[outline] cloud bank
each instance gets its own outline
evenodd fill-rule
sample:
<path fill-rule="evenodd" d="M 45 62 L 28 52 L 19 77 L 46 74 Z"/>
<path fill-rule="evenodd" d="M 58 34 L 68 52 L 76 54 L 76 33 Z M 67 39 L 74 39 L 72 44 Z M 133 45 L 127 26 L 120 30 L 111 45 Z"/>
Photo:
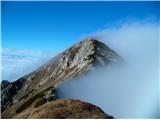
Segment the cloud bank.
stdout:
<path fill-rule="evenodd" d="M 159 85 L 158 71 L 159 67 L 159 51 L 158 24 L 153 22 L 129 22 L 121 24 L 119 27 L 114 27 L 98 31 L 89 35 L 102 40 L 104 42 L 111 48 L 114 50 L 125 60 L 126 66 L 115 69 L 106 69 L 98 70 L 85 76 L 66 82 L 60 86 L 57 90 L 57 95 L 58 93 L 59 98 L 70 98 L 79 99 L 93 103 L 99 106 L 107 113 L 114 116 L 116 118 L 160 118 L 159 111 Z"/>
<path fill-rule="evenodd" d="M 28 73 L 33 71 L 35 69 L 39 67 L 52 57 L 56 54 L 55 53 L 44 51 L 39 51 L 23 49 L 17 49 L 3 48 L 2 51 L 2 70 L 1 68 L 2 74 L 2 80 L 6 80 L 13 81 L 23 76 L 24 75 L 28 74 Z"/>

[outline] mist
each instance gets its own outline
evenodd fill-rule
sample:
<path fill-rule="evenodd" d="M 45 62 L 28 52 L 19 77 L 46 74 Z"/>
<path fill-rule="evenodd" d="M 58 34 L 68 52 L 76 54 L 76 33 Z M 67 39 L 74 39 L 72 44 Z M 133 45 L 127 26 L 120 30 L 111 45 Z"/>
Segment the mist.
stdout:
<path fill-rule="evenodd" d="M 14 81 L 33 71 L 45 63 L 52 58 L 55 54 L 54 52 L 43 51 L 39 50 L 39 51 L 27 49 L 19 49 L 3 48 L 2 51 L 2 69 L 1 67 L 2 74 L 0 82 L 1 81 L 3 80 Z"/>
<path fill-rule="evenodd" d="M 159 109 L 159 104 L 160 100 L 159 95 L 159 78 L 158 74 L 159 64 L 159 52 L 158 29 L 158 25 L 154 23 L 150 22 L 131 22 L 129 23 L 124 23 L 117 27 L 101 30 L 91 34 L 93 36 L 99 39 L 116 52 L 123 58 L 125 62 L 125 66 L 108 66 L 104 68 L 98 69 L 87 74 L 65 82 L 57 88 L 57 94 L 58 98 L 78 99 L 92 103 L 98 106 L 108 114 L 116 118 L 160 118 Z"/>

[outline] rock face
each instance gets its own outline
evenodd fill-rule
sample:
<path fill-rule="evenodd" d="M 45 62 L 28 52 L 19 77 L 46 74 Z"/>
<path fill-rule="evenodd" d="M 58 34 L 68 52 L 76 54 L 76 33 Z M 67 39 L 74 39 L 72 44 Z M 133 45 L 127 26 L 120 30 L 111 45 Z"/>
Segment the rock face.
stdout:
<path fill-rule="evenodd" d="M 11 106 L 13 104 L 12 101 L 12 97 L 17 94 L 18 90 L 20 90 L 23 86 L 25 81 L 26 80 L 22 78 L 14 82 L 11 82 L 11 83 L 5 80 L 6 81 L 2 81 L 1 88 L 1 111 L 6 110 L 4 109 L 8 106 Z"/>
<path fill-rule="evenodd" d="M 112 50 L 103 43 L 93 39 L 90 38 L 74 45 L 70 48 L 66 50 L 62 53 L 56 56 L 48 62 L 36 70 L 12 83 L 2 90 L 1 94 L 2 96 L 1 105 L 2 103 L 2 118 L 11 118 L 17 114 L 24 111 L 28 109 L 34 108 L 37 104 L 39 106 L 49 102 L 56 99 L 55 92 L 55 88 L 59 86 L 61 84 L 66 80 L 72 79 L 72 78 L 83 74 L 94 69 L 94 68 L 98 68 L 98 66 L 105 66 L 116 62 L 120 59 L 119 55 Z"/>
<path fill-rule="evenodd" d="M 45 119 L 49 118 L 56 119 L 109 119 L 113 118 L 113 117 L 106 114 L 98 107 L 89 103 L 84 102 L 79 100 L 56 100 L 56 101 L 48 103 L 40 107 L 32 109 L 33 110 L 24 111 L 26 112 L 21 113 L 14 117 L 16 119 Z"/>
<path fill-rule="evenodd" d="M 2 90 L 8 86 L 9 84 L 10 86 L 10 82 L 6 80 L 3 80 L 1 83 L 1 90 Z"/>

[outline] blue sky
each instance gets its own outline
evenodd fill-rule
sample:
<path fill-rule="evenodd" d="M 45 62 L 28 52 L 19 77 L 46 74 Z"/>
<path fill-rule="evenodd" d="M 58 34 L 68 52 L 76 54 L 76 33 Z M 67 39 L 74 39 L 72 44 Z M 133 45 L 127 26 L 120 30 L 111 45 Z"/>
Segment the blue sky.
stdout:
<path fill-rule="evenodd" d="M 29 49 L 36 50 L 61 51 L 62 51 L 74 43 L 80 38 L 98 30 L 106 28 L 115 26 L 118 22 L 122 22 L 128 19 L 138 20 L 143 21 L 148 17 L 155 21 L 157 20 L 158 8 L 158 2 L 13 2 L 2 2 L 2 47 L 5 48 Z"/>
<path fill-rule="evenodd" d="M 148 43 L 152 43 L 152 41 L 157 40 L 157 36 L 158 28 L 157 30 L 158 17 L 158 12 L 159 2 L 23 2 L 3 1 L 2 4 L 2 79 L 6 79 L 11 81 L 15 80 L 24 75 L 32 71 L 40 66 L 58 53 L 69 47 L 80 39 L 91 35 L 95 35 L 99 36 L 108 40 L 106 44 L 121 55 L 129 49 L 133 47 L 133 42 L 136 41 L 134 46 L 142 47 L 138 45 L 145 43 L 144 41 L 148 40 Z M 147 44 L 148 46 L 153 44 Z M 142 41 L 140 43 L 137 41 Z"/>

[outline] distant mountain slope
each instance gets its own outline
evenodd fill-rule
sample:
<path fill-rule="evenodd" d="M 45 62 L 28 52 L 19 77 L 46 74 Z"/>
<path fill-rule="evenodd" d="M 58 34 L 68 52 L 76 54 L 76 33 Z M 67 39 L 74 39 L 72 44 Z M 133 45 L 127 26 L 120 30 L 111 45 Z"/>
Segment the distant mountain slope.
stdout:
<path fill-rule="evenodd" d="M 97 68 L 100 66 L 105 66 L 112 63 L 119 61 L 120 57 L 120 56 L 108 47 L 103 43 L 97 40 L 90 38 L 89 38 L 85 40 L 72 46 L 72 47 L 66 50 L 52 59 L 47 63 L 42 66 L 38 69 L 14 82 L 10 83 L 12 85 L 10 85 L 3 89 L 1 93 L 2 97 L 1 101 L 2 105 L 1 107 L 2 109 L 2 118 L 11 118 L 15 115 L 19 113 L 28 109 L 34 108 L 39 102 L 40 100 L 40 105 L 50 101 L 52 101 L 56 99 L 55 90 L 55 88 L 59 86 L 63 81 L 71 79 L 76 76 L 87 72 L 93 70 L 93 68 Z M 17 84 L 16 86 L 17 81 L 21 81 L 22 79 L 21 86 L 17 88 Z M 13 90 L 13 84 L 16 91 L 14 94 L 10 94 L 10 91 Z"/>

